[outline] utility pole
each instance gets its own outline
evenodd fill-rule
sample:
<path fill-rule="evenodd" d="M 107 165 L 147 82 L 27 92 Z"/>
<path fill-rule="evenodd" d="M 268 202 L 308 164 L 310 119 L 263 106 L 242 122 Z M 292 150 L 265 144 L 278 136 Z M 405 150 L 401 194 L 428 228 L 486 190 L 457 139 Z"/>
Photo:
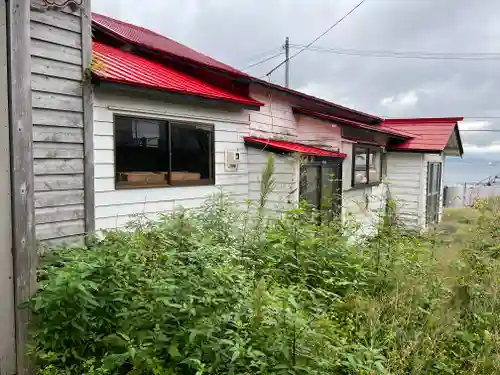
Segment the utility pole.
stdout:
<path fill-rule="evenodd" d="M 288 88 L 289 88 L 290 80 L 290 75 L 289 56 L 290 47 L 289 42 L 289 37 L 286 37 L 285 42 L 284 49 L 285 47 L 285 87 Z"/>

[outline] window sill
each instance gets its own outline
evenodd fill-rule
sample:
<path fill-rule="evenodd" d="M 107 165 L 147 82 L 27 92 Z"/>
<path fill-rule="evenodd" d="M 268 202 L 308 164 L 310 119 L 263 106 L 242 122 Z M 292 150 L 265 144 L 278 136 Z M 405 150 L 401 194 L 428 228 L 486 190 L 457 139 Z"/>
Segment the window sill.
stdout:
<path fill-rule="evenodd" d="M 366 184 L 360 184 L 352 187 L 346 190 L 343 190 L 347 192 L 352 191 L 360 190 L 372 187 L 378 186 L 384 182 L 380 181 L 378 182 Z"/>
<path fill-rule="evenodd" d="M 165 188 L 187 187 L 204 186 L 214 186 L 215 184 L 214 180 L 205 179 L 207 180 L 185 181 L 176 181 L 171 184 L 163 183 L 151 183 L 147 184 L 141 183 L 135 183 L 119 182 L 115 183 L 115 190 L 127 190 L 142 189 Z"/>

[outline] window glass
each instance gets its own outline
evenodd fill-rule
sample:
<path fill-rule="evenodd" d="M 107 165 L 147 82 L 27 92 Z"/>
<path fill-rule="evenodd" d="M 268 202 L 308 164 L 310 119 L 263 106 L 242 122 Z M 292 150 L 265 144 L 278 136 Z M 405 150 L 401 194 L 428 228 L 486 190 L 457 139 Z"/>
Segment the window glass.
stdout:
<path fill-rule="evenodd" d="M 319 178 L 319 167 L 315 166 L 307 166 L 302 168 L 301 189 L 301 199 L 306 200 L 310 204 L 315 207 L 319 207 L 319 184 L 318 186 Z"/>
<path fill-rule="evenodd" d="M 128 188 L 150 186 L 189 185 L 210 184 L 214 182 L 212 165 L 213 159 L 213 136 L 211 128 L 204 128 L 193 125 L 178 125 L 163 121 L 140 119 L 117 116 L 115 120 L 115 166 L 117 187 Z"/>
<path fill-rule="evenodd" d="M 381 153 L 379 152 L 370 151 L 369 156 L 369 183 L 373 183 L 380 182 L 381 180 Z"/>
<path fill-rule="evenodd" d="M 355 167 L 354 184 L 365 184 L 368 182 L 367 167 L 367 149 L 355 146 Z"/>
<path fill-rule="evenodd" d="M 381 180 L 382 154 L 380 148 L 357 146 L 355 146 L 355 156 L 353 176 L 353 180 L 354 186 L 359 185 L 375 183 L 379 183 Z"/>
<path fill-rule="evenodd" d="M 171 129 L 172 165 L 172 174 L 171 181 L 173 185 L 194 183 L 203 181 L 209 183 L 210 181 L 211 159 L 211 136 L 210 132 L 202 128 L 191 126 L 172 124 Z"/>

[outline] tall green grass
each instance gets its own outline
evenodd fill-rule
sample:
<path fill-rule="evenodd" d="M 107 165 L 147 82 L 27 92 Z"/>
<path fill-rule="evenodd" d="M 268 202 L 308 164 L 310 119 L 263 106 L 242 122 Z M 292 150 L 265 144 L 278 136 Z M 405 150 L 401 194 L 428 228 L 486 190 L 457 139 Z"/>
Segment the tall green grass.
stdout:
<path fill-rule="evenodd" d="M 349 232 L 344 225 L 304 206 L 288 212 L 281 217 L 267 217 L 261 208 L 265 205 L 265 194 L 257 210 L 240 210 L 223 196 L 214 197 L 199 211 L 181 211 L 156 221 L 137 225 L 131 231 L 111 232 L 88 248 L 54 250 L 45 260 L 39 272 L 40 290 L 30 303 L 33 318 L 31 354 L 39 372 L 45 374 L 410 374 L 500 374 L 500 305 L 498 297 L 500 275 L 499 260 L 500 213 L 492 202 L 481 202 L 474 210 L 474 229 L 468 237 L 454 243 L 450 231 L 422 236 L 410 235 L 381 223 L 377 235 L 352 243 L 344 234 Z"/>

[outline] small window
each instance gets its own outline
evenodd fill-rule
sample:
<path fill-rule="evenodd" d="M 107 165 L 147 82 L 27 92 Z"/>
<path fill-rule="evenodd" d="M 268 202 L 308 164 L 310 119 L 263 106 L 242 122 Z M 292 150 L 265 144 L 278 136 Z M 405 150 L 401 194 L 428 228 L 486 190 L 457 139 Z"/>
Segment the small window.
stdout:
<path fill-rule="evenodd" d="M 380 183 L 382 176 L 382 153 L 380 148 L 374 147 L 355 145 L 354 150 L 353 177 L 352 175 L 353 186 L 359 186 Z"/>
<path fill-rule="evenodd" d="M 163 121 L 116 116 L 115 121 L 115 154 L 116 188 L 131 188 L 173 186 L 208 185 L 214 184 L 214 140 L 212 127 L 189 124 L 183 124 Z"/>

